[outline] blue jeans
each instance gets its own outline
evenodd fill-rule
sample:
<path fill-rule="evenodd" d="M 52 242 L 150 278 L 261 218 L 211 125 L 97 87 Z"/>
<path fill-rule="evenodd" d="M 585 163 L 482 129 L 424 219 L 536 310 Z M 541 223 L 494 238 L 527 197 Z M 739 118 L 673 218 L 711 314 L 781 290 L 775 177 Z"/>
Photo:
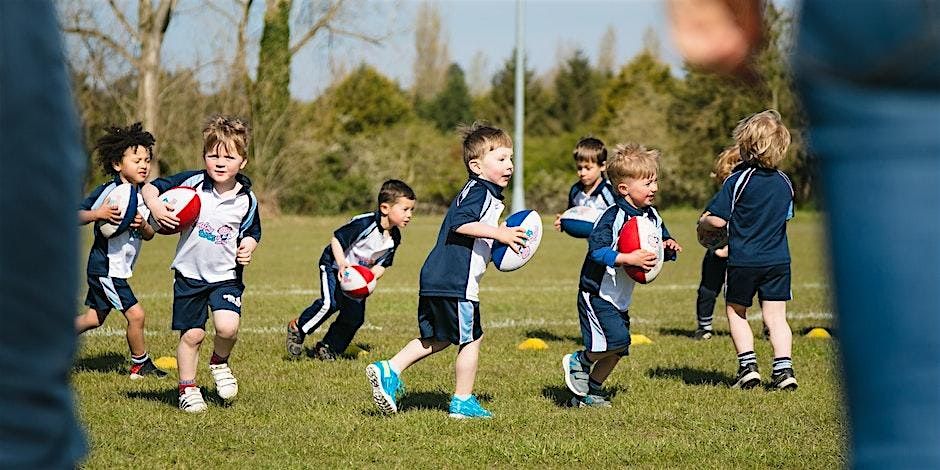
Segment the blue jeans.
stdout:
<path fill-rule="evenodd" d="M 851 430 L 852 466 L 859 468 L 940 468 L 940 4 L 914 1 L 826 1 L 804 2 L 795 61 L 799 87 L 810 122 L 810 143 L 819 163 L 821 188 L 828 218 L 840 343 Z"/>

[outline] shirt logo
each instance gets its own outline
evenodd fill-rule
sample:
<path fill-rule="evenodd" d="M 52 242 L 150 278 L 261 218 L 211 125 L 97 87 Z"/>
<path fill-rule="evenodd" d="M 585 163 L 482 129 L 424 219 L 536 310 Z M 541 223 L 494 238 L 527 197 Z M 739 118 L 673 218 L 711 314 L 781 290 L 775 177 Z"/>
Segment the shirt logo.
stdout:
<path fill-rule="evenodd" d="M 241 299 L 240 297 L 236 297 L 230 294 L 225 294 L 224 293 L 223 298 L 232 304 L 238 307 L 241 307 Z"/>
<path fill-rule="evenodd" d="M 197 226 L 197 231 L 199 237 L 218 245 L 225 244 L 228 240 L 232 238 L 234 231 L 230 226 L 225 225 L 221 226 L 217 229 L 214 229 L 208 222 L 200 222 Z"/>

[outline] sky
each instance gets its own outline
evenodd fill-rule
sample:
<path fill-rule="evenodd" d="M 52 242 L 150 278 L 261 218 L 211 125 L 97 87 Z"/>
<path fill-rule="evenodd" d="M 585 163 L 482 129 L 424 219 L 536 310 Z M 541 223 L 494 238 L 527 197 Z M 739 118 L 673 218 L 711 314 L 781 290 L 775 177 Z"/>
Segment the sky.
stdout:
<path fill-rule="evenodd" d="M 524 0 L 526 65 L 540 74 L 546 73 L 557 63 L 558 51 L 580 48 L 595 62 L 602 36 L 610 24 L 615 28 L 617 41 L 615 48 L 618 66 L 626 62 L 642 49 L 645 33 L 649 27 L 660 39 L 662 57 L 678 72 L 681 61 L 669 40 L 664 2 L 654 0 Z M 369 63 L 404 87 L 412 83 L 412 66 L 414 59 L 414 21 L 419 4 L 418 0 L 382 1 L 370 0 L 344 18 L 344 25 L 366 33 L 387 35 L 381 46 L 374 46 L 353 39 L 335 38 L 330 49 L 325 38 L 312 42 L 296 55 L 292 67 L 291 92 L 294 97 L 304 101 L 313 99 L 328 86 L 335 70 L 348 70 L 363 62 Z M 484 56 L 486 82 L 512 53 L 515 42 L 516 0 L 442 0 L 438 2 L 442 17 L 444 38 L 448 44 L 451 59 L 467 72 L 478 53 Z M 163 51 L 163 63 L 170 69 L 202 64 L 200 77 L 207 83 L 227 71 L 218 57 L 229 55 L 234 41 L 235 24 L 218 9 L 236 14 L 234 2 L 214 0 L 217 9 L 208 8 L 201 0 L 182 0 L 168 30 Z M 251 69 L 257 64 L 257 44 L 261 34 L 264 1 L 255 0 L 249 24 Z M 295 0 L 294 16 L 303 15 L 309 7 L 309 2 Z"/>

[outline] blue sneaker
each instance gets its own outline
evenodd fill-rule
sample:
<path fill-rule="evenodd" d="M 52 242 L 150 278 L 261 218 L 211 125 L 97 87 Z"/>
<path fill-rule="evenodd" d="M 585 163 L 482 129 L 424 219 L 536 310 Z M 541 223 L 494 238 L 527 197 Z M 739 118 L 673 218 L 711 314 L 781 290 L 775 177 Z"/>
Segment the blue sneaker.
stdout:
<path fill-rule="evenodd" d="M 581 361 L 580 355 L 584 353 L 579 351 L 564 356 L 562 360 L 562 364 L 565 375 L 565 381 L 568 388 L 572 393 L 579 397 L 583 397 L 587 395 L 589 390 L 589 378 L 590 368 L 585 366 Z"/>
<path fill-rule="evenodd" d="M 366 367 L 366 374 L 372 387 L 374 401 L 381 411 L 387 414 L 392 414 L 398 412 L 397 403 L 397 399 L 403 395 L 405 390 L 403 382 L 400 380 L 398 374 L 394 372 L 387 361 L 378 361 L 371 364 Z"/>
<path fill-rule="evenodd" d="M 481 406 L 474 395 L 472 395 L 465 400 L 459 400 L 456 396 L 452 397 L 449 408 L 449 415 L 451 418 L 462 419 L 485 418 L 491 418 L 492 414 Z"/>

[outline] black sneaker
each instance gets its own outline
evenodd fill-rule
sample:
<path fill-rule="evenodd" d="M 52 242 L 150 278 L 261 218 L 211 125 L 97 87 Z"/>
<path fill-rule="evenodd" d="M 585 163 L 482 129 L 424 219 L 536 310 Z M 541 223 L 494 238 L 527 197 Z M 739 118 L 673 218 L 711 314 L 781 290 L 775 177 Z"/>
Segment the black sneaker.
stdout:
<path fill-rule="evenodd" d="M 706 340 L 710 340 L 713 335 L 713 331 L 710 329 L 697 328 L 694 334 L 694 339 L 699 341 Z"/>
<path fill-rule="evenodd" d="M 147 376 L 151 376 L 157 378 L 163 378 L 168 375 L 166 372 L 156 367 L 151 360 L 147 360 L 147 361 L 139 365 L 136 364 L 131 367 L 129 376 L 131 380 L 138 380 Z"/>
<path fill-rule="evenodd" d="M 789 368 L 788 369 L 784 369 L 779 372 L 773 374 L 772 377 L 771 386 L 779 390 L 793 391 L 797 389 L 798 385 L 793 370 Z"/>
<path fill-rule="evenodd" d="M 304 335 L 299 329 L 296 323 L 296 319 L 290 321 L 287 327 L 286 344 L 286 348 L 288 353 L 288 357 L 292 360 L 300 359 L 303 349 Z"/>
<path fill-rule="evenodd" d="M 756 363 L 752 363 L 741 367 L 739 369 L 732 388 L 749 389 L 754 387 L 760 384 L 761 377 L 758 371 L 758 367 Z"/>
<path fill-rule="evenodd" d="M 323 361 L 334 361 L 337 359 L 337 355 L 331 346 L 327 344 L 322 342 L 318 342 L 315 346 L 314 351 L 315 357 Z"/>

